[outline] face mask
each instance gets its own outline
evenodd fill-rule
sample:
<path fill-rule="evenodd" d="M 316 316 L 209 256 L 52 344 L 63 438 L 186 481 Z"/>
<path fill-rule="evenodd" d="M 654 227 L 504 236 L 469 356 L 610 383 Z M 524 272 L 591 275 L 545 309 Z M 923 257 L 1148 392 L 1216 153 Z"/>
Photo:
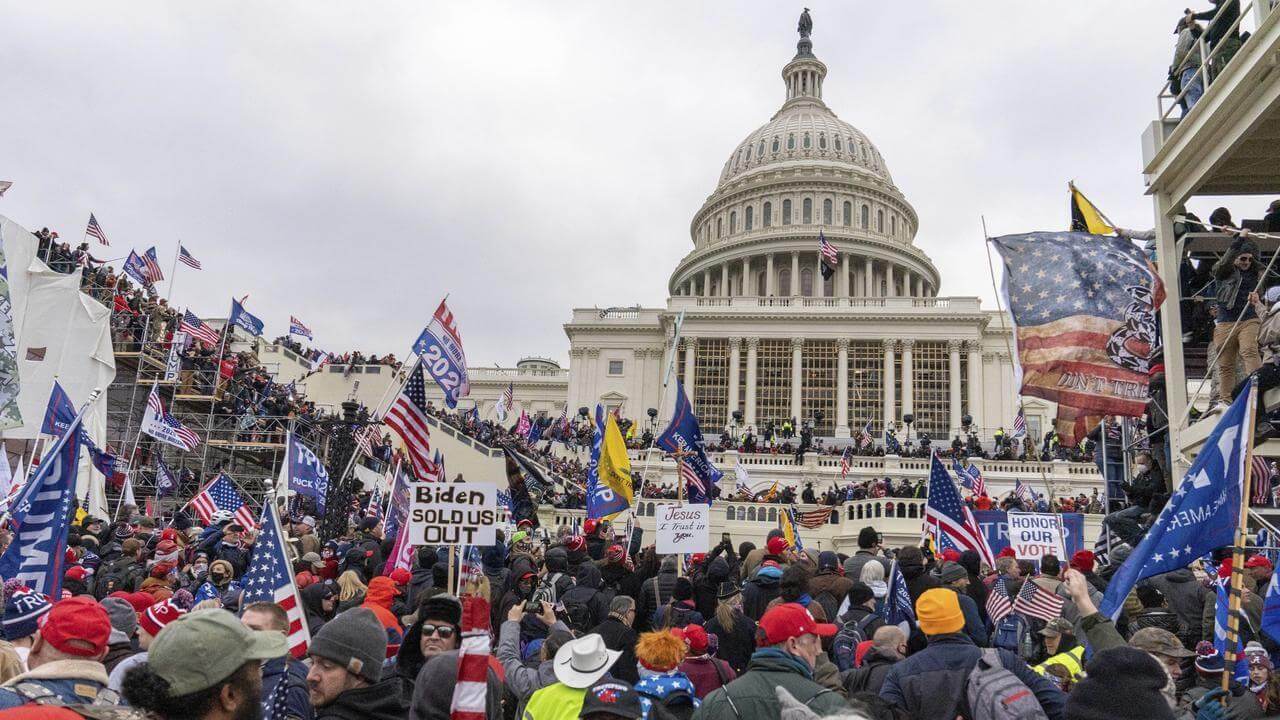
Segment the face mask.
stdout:
<path fill-rule="evenodd" d="M 1135 467 L 1135 474 L 1139 474 L 1148 472 L 1150 468 L 1145 464 L 1136 464 Z"/>

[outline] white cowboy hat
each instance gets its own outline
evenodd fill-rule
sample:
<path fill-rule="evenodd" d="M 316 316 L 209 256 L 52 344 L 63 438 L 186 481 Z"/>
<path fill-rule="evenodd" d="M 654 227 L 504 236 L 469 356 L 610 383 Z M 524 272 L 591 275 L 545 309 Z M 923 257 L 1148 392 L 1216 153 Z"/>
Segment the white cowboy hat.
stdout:
<path fill-rule="evenodd" d="M 593 633 L 566 643 L 557 651 L 554 663 L 554 673 L 557 680 L 570 688 L 583 689 L 590 687 L 605 674 L 621 655 L 621 651 L 614 651 L 607 648 L 601 635 Z"/>

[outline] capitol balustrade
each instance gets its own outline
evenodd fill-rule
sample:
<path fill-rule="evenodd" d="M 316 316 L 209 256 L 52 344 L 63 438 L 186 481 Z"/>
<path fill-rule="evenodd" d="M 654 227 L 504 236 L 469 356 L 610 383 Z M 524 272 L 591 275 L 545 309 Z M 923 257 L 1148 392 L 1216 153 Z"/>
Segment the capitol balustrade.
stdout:
<path fill-rule="evenodd" d="M 979 299 L 975 297 L 870 297 L 744 296 L 720 297 L 704 297 L 676 296 L 669 299 L 670 311 L 709 308 L 755 312 L 762 309 L 799 312 L 818 308 L 841 309 L 872 309 L 899 314 L 928 314 L 939 309 L 945 309 L 957 312 L 978 314 L 982 312 Z"/>

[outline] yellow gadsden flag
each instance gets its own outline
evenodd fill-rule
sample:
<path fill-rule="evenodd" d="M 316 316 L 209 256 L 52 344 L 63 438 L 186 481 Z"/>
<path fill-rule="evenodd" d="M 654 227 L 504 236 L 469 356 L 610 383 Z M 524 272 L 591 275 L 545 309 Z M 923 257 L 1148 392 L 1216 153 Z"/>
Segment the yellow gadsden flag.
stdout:
<path fill-rule="evenodd" d="M 1114 234 L 1115 230 L 1104 218 L 1101 212 L 1075 187 L 1073 183 L 1069 183 L 1071 212 L 1071 230 L 1075 232 L 1086 232 L 1099 235 L 1107 235 Z"/>
<path fill-rule="evenodd" d="M 618 495 L 626 500 L 626 504 L 630 505 L 632 501 L 632 490 L 631 467 L 625 443 L 615 417 L 611 414 L 606 414 L 605 425 L 598 466 L 599 481 L 613 490 Z"/>

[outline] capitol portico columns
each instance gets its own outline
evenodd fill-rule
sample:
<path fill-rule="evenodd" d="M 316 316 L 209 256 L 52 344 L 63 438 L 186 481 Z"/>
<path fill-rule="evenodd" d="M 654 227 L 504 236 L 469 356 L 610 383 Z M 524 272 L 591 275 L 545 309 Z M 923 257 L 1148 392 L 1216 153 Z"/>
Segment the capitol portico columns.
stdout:
<path fill-rule="evenodd" d="M 745 398 L 745 421 L 748 426 L 754 426 L 756 422 L 757 354 L 759 338 L 749 336 L 746 340 L 747 348 L 747 354 Z"/>
<path fill-rule="evenodd" d="M 894 275 L 893 264 L 890 262 L 885 262 L 885 272 L 886 286 L 885 297 L 893 297 L 897 296 L 894 284 Z"/>
<path fill-rule="evenodd" d="M 883 339 L 884 358 L 883 375 L 884 379 L 883 392 L 883 420 L 885 428 L 896 419 L 895 410 L 895 398 L 894 394 L 895 384 L 894 349 L 897 341 L 890 339 Z"/>
<path fill-rule="evenodd" d="M 836 341 L 838 353 L 837 374 L 837 414 L 835 432 L 835 438 L 847 438 L 851 436 L 849 425 L 848 370 L 848 354 L 849 342 L 848 338 L 840 338 Z M 846 257 L 845 269 L 847 270 L 847 255 Z"/>
<path fill-rule="evenodd" d="M 803 337 L 793 337 L 791 340 L 792 356 L 791 379 L 791 416 L 795 418 L 798 425 L 802 420 L 802 385 L 803 381 L 802 364 L 803 348 L 805 340 Z"/>
<path fill-rule="evenodd" d="M 741 338 L 733 337 L 728 339 L 729 347 L 729 355 L 727 401 L 727 415 L 726 422 L 731 425 L 733 421 L 733 414 L 738 408 L 740 352 Z"/>
<path fill-rule="evenodd" d="M 791 251 L 791 266 L 789 294 L 793 297 L 797 297 L 801 294 L 800 289 L 800 284 L 799 251 Z"/>
<path fill-rule="evenodd" d="M 850 265 L 850 257 L 848 253 L 843 253 L 841 257 L 841 267 L 838 281 L 836 285 L 836 294 L 840 297 L 849 297 L 853 295 L 851 286 Z"/>
<path fill-rule="evenodd" d="M 950 419 L 947 437 L 950 438 L 960 426 L 960 420 L 962 415 L 961 408 L 960 353 L 962 341 L 957 339 L 948 340 L 949 366 L 949 397 Z"/>
<path fill-rule="evenodd" d="M 729 264 L 726 262 L 721 264 L 721 278 L 720 291 L 719 295 L 726 298 L 730 296 L 729 277 Z"/>
<path fill-rule="evenodd" d="M 742 296 L 760 295 L 760 289 L 752 287 L 751 268 L 751 260 L 749 256 L 742 259 L 742 266 L 741 275 L 742 279 L 740 288 Z"/>
<path fill-rule="evenodd" d="M 981 343 L 973 340 L 967 342 L 968 356 L 968 412 L 972 417 L 975 427 L 982 428 L 981 410 L 983 401 L 983 359 Z"/>
<path fill-rule="evenodd" d="M 709 268 L 703 270 L 703 286 L 701 295 L 704 297 L 712 297 L 711 286 L 711 272 Z"/>
<path fill-rule="evenodd" d="M 684 371 L 684 376 L 683 383 L 687 393 L 691 402 L 693 402 L 695 384 L 697 337 L 686 336 L 683 341 L 685 348 Z"/>
<path fill-rule="evenodd" d="M 765 278 L 766 286 L 763 293 L 767 296 L 774 296 L 776 291 L 776 284 L 774 270 L 774 257 L 773 253 L 766 254 L 766 273 Z"/>
<path fill-rule="evenodd" d="M 870 257 L 864 257 L 864 272 L 863 295 L 866 297 L 875 297 L 874 289 L 873 262 Z"/>
<path fill-rule="evenodd" d="M 901 381 L 902 395 L 901 403 L 903 415 L 914 412 L 913 355 L 914 339 L 902 339 L 901 344 L 902 358 L 901 367 L 902 377 Z"/>

